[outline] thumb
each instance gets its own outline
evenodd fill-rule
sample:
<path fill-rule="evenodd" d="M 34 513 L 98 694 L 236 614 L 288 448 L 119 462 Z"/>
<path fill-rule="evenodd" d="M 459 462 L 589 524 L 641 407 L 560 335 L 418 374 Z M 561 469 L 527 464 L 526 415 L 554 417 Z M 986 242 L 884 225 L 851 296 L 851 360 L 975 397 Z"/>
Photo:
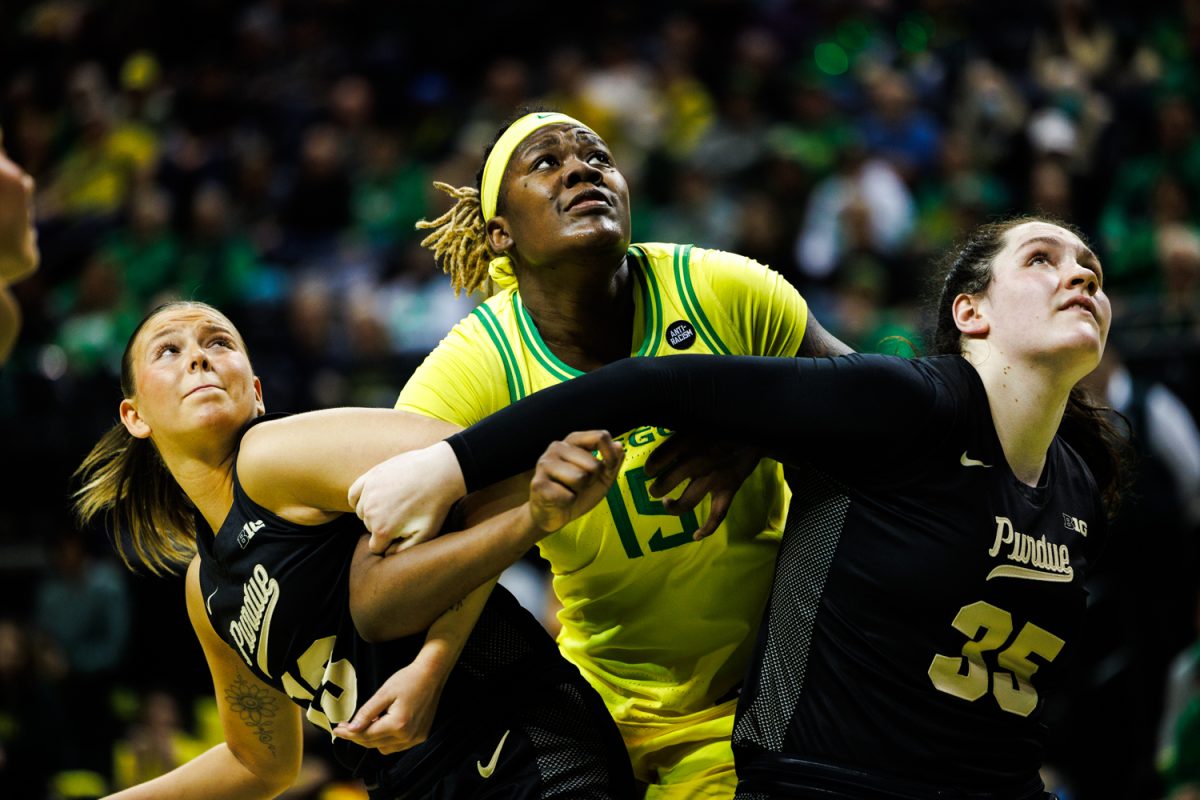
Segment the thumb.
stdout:
<path fill-rule="evenodd" d="M 368 544 L 368 548 L 370 552 L 376 555 L 384 555 L 393 544 L 393 540 L 388 536 L 372 532 Z"/>
<path fill-rule="evenodd" d="M 605 481 L 610 483 L 617 477 L 623 462 L 625 455 L 625 450 L 621 442 L 613 441 L 609 456 L 605 458 Z"/>
<path fill-rule="evenodd" d="M 377 693 L 360 707 L 350 721 L 344 724 L 353 732 L 359 732 L 365 728 L 378 717 L 385 713 L 391 701 L 390 697 Z"/>
<path fill-rule="evenodd" d="M 359 503 L 364 486 L 366 472 L 357 478 L 352 484 L 347 495 L 348 501 L 350 506 L 355 508 L 356 514 L 361 518 L 362 516 L 361 509 L 358 508 Z"/>

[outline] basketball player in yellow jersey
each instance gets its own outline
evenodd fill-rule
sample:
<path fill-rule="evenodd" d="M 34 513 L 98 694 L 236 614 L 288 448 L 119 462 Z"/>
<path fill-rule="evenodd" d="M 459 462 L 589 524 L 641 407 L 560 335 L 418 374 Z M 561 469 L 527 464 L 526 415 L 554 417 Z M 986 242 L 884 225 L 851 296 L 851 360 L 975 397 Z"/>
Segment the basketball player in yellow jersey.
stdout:
<path fill-rule="evenodd" d="M 778 274 L 744 257 L 678 244 L 630 244 L 628 188 L 605 143 L 582 123 L 560 114 L 535 113 L 521 117 L 501 133 L 484 163 L 479 191 L 438 185 L 459 199 L 452 211 L 425 226 L 435 230 L 426 240 L 459 289 L 474 290 L 489 277 L 500 290 L 455 327 L 406 384 L 397 407 L 466 426 L 518 399 L 623 357 L 697 353 L 783 356 L 843 353 L 846 349 L 809 318 L 804 300 Z M 622 731 L 638 778 L 648 785 L 646 797 L 732 797 L 735 785 L 730 737 L 738 687 L 745 672 L 767 593 L 788 498 L 779 466 L 739 450 L 718 473 L 694 477 L 693 486 L 714 493 L 698 504 L 695 489 L 671 513 L 652 496 L 644 469 L 645 459 L 670 433 L 643 427 L 621 436 L 628 455 L 607 502 L 539 545 L 554 570 L 554 588 L 562 602 L 560 648 L 601 694 Z M 359 513 L 375 534 L 395 533 L 365 508 L 387 493 L 386 463 L 359 481 Z"/>

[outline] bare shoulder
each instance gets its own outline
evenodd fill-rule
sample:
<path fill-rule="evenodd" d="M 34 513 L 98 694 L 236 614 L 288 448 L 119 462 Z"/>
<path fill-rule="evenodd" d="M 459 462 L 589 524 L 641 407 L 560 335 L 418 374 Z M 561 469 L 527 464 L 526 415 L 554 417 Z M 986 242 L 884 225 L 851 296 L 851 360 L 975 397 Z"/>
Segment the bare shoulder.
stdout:
<path fill-rule="evenodd" d="M 211 659 L 214 650 L 214 645 L 220 641 L 208 618 L 200 585 L 200 556 L 196 555 L 187 568 L 185 580 L 185 590 L 186 606 L 189 619 L 202 646 Z"/>
<path fill-rule="evenodd" d="M 827 331 L 814 316 L 810 314 L 806 326 L 804 336 L 796 355 L 808 357 L 823 357 L 844 355 L 854 352 L 851 348 Z"/>

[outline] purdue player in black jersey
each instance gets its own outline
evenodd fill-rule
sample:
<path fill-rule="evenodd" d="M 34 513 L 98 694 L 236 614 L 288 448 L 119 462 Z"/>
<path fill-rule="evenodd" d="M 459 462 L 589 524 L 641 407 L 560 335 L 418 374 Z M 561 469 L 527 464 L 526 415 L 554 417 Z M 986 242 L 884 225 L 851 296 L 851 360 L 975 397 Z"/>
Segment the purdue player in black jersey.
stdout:
<path fill-rule="evenodd" d="M 384 462 L 358 481 L 360 513 L 434 513 L 467 490 L 527 466 L 555 432 L 602 425 L 616 432 L 647 424 L 740 437 L 786 463 L 794 495 L 756 660 L 740 699 L 734 739 L 741 797 L 1040 799 L 1044 698 L 1061 680 L 1086 607 L 1085 578 L 1104 542 L 1107 500 L 1115 500 L 1120 460 L 1114 432 L 1075 384 L 1100 361 L 1111 317 L 1099 261 L 1074 230 L 1045 220 L 1028 218 L 984 226 L 949 260 L 937 310 L 934 357 L 911 360 L 860 354 L 827 359 L 677 358 L 626 360 L 526 399 L 438 445 Z M 659 476 L 656 495 L 677 484 L 668 452 L 661 451 L 646 468 Z M 381 482 L 407 472 L 397 487 Z"/>
<path fill-rule="evenodd" d="M 333 734 L 337 759 L 366 781 L 372 798 L 627 798 L 633 791 L 631 770 L 618 734 L 599 697 L 565 660 L 540 625 L 501 588 L 493 592 L 468 640 L 444 639 L 445 657 L 456 657 L 426 742 L 410 749 L 381 726 L 344 730 L 362 701 L 406 676 L 417 656 L 430 657 L 421 635 L 370 644 L 355 627 L 356 620 L 390 613 L 390 623 L 367 634 L 419 633 L 432 624 L 431 640 L 458 628 L 439 615 L 551 532 L 603 498 L 622 460 L 623 451 L 604 434 L 575 435 L 566 449 L 544 459 L 530 484 L 528 502 L 467 529 L 383 559 L 366 554 L 364 531 L 345 499 L 352 480 L 382 458 L 447 434 L 442 423 L 387 409 L 340 409 L 264 420 L 262 394 L 239 333 L 224 315 L 201 303 L 179 302 L 154 310 L 133 333 L 123 358 L 120 420 L 81 465 L 77 509 L 84 520 L 108 509 L 131 544 L 117 536 L 118 550 L 127 563 L 134 557 L 157 571 L 187 564 L 186 607 L 211 669 L 226 742 L 159 778 L 120 793 L 117 797 L 267 798 L 290 787 L 301 765 L 301 717 Z M 476 553 L 472 573 L 438 571 L 447 541 Z M 485 602 L 477 591 L 466 602 Z"/>

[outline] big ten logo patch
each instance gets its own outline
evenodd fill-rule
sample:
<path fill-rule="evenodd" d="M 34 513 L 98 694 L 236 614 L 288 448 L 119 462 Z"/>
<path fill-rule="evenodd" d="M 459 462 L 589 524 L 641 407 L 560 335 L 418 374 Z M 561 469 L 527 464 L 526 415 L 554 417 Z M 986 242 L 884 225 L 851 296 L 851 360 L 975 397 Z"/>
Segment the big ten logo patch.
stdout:
<path fill-rule="evenodd" d="M 669 325 L 666 332 L 667 343 L 673 348 L 679 350 L 685 350 L 690 348 L 694 343 L 696 339 L 696 333 L 694 328 L 687 320 L 679 320 Z"/>
<path fill-rule="evenodd" d="M 1064 527 L 1079 533 L 1086 537 L 1088 532 L 1087 523 L 1086 521 L 1065 513 L 1062 514 Z"/>

